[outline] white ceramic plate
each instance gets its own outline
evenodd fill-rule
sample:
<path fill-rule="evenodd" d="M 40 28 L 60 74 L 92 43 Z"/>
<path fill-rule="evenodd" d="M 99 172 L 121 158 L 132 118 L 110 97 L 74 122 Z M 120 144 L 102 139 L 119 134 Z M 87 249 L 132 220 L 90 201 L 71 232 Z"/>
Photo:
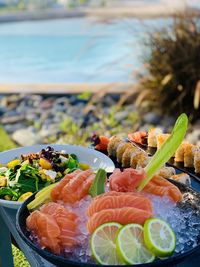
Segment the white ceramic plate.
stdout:
<path fill-rule="evenodd" d="M 113 172 L 114 168 L 115 168 L 114 164 L 111 159 L 102 153 L 99 152 L 92 149 L 80 146 L 70 145 L 58 145 L 50 144 L 49 146 L 53 147 L 56 151 L 66 150 L 66 152 L 70 154 L 72 153 L 76 155 L 81 163 L 86 163 L 90 165 L 93 170 L 96 170 L 100 168 L 104 169 L 108 172 Z M 13 159 L 20 156 L 22 154 L 24 154 L 38 152 L 42 149 L 47 147 L 49 145 L 37 145 L 33 146 L 30 146 L 18 148 L 3 152 L 0 153 L 0 163 L 5 164 L 12 160 Z M 0 198 L 0 206 L 6 207 L 8 208 L 17 209 L 20 207 L 21 203 L 16 201 L 11 201 L 1 200 Z"/>

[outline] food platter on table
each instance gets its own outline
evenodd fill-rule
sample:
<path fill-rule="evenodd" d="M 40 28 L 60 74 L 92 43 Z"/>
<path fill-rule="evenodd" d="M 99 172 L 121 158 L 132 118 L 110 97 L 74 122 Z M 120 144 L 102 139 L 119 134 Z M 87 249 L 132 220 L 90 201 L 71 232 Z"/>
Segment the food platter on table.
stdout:
<path fill-rule="evenodd" d="M 57 266 L 67 267 L 70 266 L 81 266 L 86 267 L 93 266 L 95 267 L 100 266 L 93 261 L 88 263 L 86 262 L 81 262 L 78 260 L 73 260 L 70 258 L 64 257 L 61 255 L 56 255 L 48 250 L 46 249 L 41 249 L 38 244 L 30 240 L 30 233 L 27 229 L 26 224 L 26 220 L 30 213 L 26 206 L 35 199 L 35 194 L 34 194 L 22 204 L 18 211 L 17 216 L 17 229 L 20 235 L 25 242 L 34 250 L 40 255 L 49 261 Z M 143 267 L 166 266 L 172 266 L 177 264 L 181 262 L 189 256 L 199 250 L 200 246 L 200 240 L 199 238 L 196 246 L 191 248 L 186 249 L 185 251 L 180 253 L 176 253 L 170 257 L 165 259 L 158 259 L 152 263 L 140 264 L 134 266 L 139 267 Z M 200 194 L 198 193 L 190 187 L 179 182 L 173 180 L 169 181 L 173 183 L 180 189 L 181 192 L 185 193 L 186 197 L 186 203 L 182 207 L 183 209 L 190 208 L 195 208 L 198 212 L 199 220 L 200 222 Z M 199 225 L 199 237 L 200 235 L 200 223 Z M 179 173 L 178 169 L 175 170 Z M 116 165 L 119 167 L 119 164 Z M 192 199 L 192 202 L 189 200 Z"/>
<path fill-rule="evenodd" d="M 105 171 L 100 168 L 96 174 L 91 170 L 76 170 L 66 175 L 62 180 L 52 187 L 45 188 L 30 197 L 22 204 L 17 213 L 17 230 L 25 242 L 42 256 L 58 266 L 95 266 L 99 265 L 122 266 L 126 264 L 133 266 L 171 266 L 180 262 L 200 248 L 200 194 L 190 187 L 191 177 L 187 174 L 179 174 L 176 167 L 162 166 L 169 160 L 183 140 L 187 126 L 187 116 L 183 113 L 178 119 L 170 136 L 152 158 L 147 153 L 117 137 L 109 139 L 103 138 L 103 144 L 99 143 L 96 148 L 106 148 L 108 155 L 117 162 L 117 168 L 107 176 Z"/>

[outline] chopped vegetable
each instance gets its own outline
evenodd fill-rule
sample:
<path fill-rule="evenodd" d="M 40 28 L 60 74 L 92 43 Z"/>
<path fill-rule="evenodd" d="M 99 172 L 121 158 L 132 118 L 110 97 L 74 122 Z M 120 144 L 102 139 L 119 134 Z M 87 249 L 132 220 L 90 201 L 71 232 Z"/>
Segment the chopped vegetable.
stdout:
<path fill-rule="evenodd" d="M 5 196 L 9 196 L 11 197 L 10 200 L 16 200 L 14 201 L 18 200 L 18 199 L 20 195 L 20 193 L 16 190 L 14 190 L 10 188 L 9 188 L 4 187 L 0 188 L 0 198 L 3 198 L 3 200 Z"/>
<path fill-rule="evenodd" d="M 20 160 L 18 159 L 16 159 L 11 161 L 7 164 L 8 169 L 9 168 L 13 168 L 18 165 L 20 164 Z"/>
<path fill-rule="evenodd" d="M 89 193 L 92 197 L 94 197 L 105 192 L 105 185 L 107 177 L 106 175 L 106 171 L 103 169 L 99 169 L 92 184 L 90 188 Z"/>
<path fill-rule="evenodd" d="M 79 167 L 83 170 L 91 169 L 89 168 L 91 167 L 87 164 L 83 163 L 79 163 Z"/>
<path fill-rule="evenodd" d="M 21 155 L 20 159 L 15 159 L 7 163 L 6 167 L 4 166 L 0 168 L 0 199 L 5 199 L 15 201 L 23 199 L 26 193 L 33 193 L 44 188 L 49 185 L 58 181 L 64 177 L 68 173 L 72 172 L 77 169 L 80 168 L 78 159 L 75 154 L 67 154 L 66 151 L 61 151 L 59 152 L 50 147 L 45 148 L 47 149 L 42 149 L 40 152 L 36 153 L 25 154 Z"/>
<path fill-rule="evenodd" d="M 0 179 L 0 187 L 5 187 L 7 184 L 7 178 L 3 176 L 1 176 Z"/>
<path fill-rule="evenodd" d="M 42 168 L 45 169 L 49 170 L 52 169 L 52 165 L 48 160 L 44 158 L 40 158 L 39 163 Z"/>
<path fill-rule="evenodd" d="M 182 113 L 178 118 L 175 124 L 172 132 L 169 138 L 163 143 L 161 147 L 154 155 L 151 159 L 147 166 L 145 168 L 146 175 L 145 179 L 141 182 L 138 188 L 138 191 L 141 191 L 145 186 L 151 179 L 156 172 L 171 158 L 183 140 L 187 130 L 188 120 L 186 113 Z"/>
<path fill-rule="evenodd" d="M 19 197 L 18 201 L 24 201 L 34 193 L 31 192 L 27 192 L 23 194 Z"/>

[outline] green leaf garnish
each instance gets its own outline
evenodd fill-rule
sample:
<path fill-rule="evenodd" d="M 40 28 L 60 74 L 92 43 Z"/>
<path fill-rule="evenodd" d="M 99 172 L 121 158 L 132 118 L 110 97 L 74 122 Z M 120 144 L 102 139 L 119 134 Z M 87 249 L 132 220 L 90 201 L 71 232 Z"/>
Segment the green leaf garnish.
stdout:
<path fill-rule="evenodd" d="M 99 169 L 91 186 L 89 190 L 89 194 L 93 197 L 94 197 L 105 192 L 105 185 L 107 177 L 106 172 L 104 169 Z"/>
<path fill-rule="evenodd" d="M 171 158 L 183 140 L 185 136 L 187 130 L 188 122 L 188 118 L 186 114 L 182 113 L 177 119 L 172 132 L 169 138 L 163 143 L 161 147 L 154 155 L 151 159 L 147 166 L 145 168 L 146 177 L 145 178 L 140 184 L 137 191 L 141 191 L 145 186 L 151 179 L 156 172 Z"/>

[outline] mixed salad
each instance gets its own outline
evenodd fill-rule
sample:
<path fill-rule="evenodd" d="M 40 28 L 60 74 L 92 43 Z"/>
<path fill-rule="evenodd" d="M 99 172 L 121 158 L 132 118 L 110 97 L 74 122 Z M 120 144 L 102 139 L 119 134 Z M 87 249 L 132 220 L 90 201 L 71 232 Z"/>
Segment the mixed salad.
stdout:
<path fill-rule="evenodd" d="M 42 149 L 40 152 L 36 153 L 24 154 L 17 158 L 9 162 L 5 165 L 1 165 L 0 170 L 0 199 L 10 200 L 15 201 L 23 201 L 35 192 L 51 184 L 55 183 L 64 177 L 68 173 L 70 173 L 80 168 L 88 168 L 84 164 L 80 164 L 76 155 L 74 154 L 69 154 L 65 151 L 56 151 L 51 147 L 48 146 L 46 149 Z"/>

